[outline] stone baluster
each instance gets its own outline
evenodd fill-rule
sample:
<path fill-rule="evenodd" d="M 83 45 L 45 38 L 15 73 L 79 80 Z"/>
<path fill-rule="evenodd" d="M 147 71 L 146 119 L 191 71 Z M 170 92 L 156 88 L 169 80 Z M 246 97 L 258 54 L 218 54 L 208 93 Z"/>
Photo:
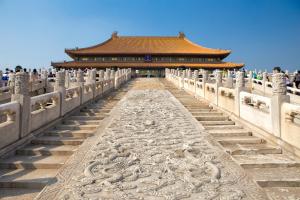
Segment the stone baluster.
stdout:
<path fill-rule="evenodd" d="M 225 87 L 229 88 L 233 88 L 233 77 L 230 70 L 228 70 L 226 81 L 225 85 L 226 83 Z"/>
<path fill-rule="evenodd" d="M 15 74 L 14 83 L 14 93 L 12 94 L 11 101 L 17 101 L 20 105 L 20 133 L 20 138 L 24 137 L 25 136 L 30 133 L 31 115 L 31 98 L 29 94 L 29 76 L 27 73 L 23 72 L 19 72 Z"/>
<path fill-rule="evenodd" d="M 199 71 L 198 70 L 194 70 L 194 77 L 193 75 L 194 79 L 194 92 L 196 95 L 197 83 L 198 79 L 199 81 Z"/>
<path fill-rule="evenodd" d="M 122 74 L 122 70 L 120 70 L 118 69 L 115 74 L 114 83 L 115 89 L 118 89 L 119 88 L 120 82 L 122 82 L 121 78 Z"/>
<path fill-rule="evenodd" d="M 15 74 L 12 72 L 10 72 L 8 76 L 9 76 L 8 82 L 9 90 L 12 95 L 15 93 L 15 88 L 14 90 L 15 86 Z"/>
<path fill-rule="evenodd" d="M 267 77 L 267 72 L 263 72 L 262 75 L 262 83 L 264 96 L 266 93 L 266 89 L 267 85 L 266 87 Z"/>
<path fill-rule="evenodd" d="M 99 70 L 99 81 L 103 81 L 104 79 L 104 70 Z"/>
<path fill-rule="evenodd" d="M 240 116 L 240 92 L 245 90 L 245 85 L 244 72 L 237 71 L 236 74 L 236 78 L 235 93 L 234 91 L 235 95 L 235 106 L 234 113 L 238 116 Z"/>
<path fill-rule="evenodd" d="M 187 74 L 187 78 L 190 79 L 192 78 L 192 73 L 191 69 L 188 69 Z"/>
<path fill-rule="evenodd" d="M 222 71 L 218 70 L 215 72 L 215 87 L 214 85 L 215 89 L 215 96 L 214 101 L 213 103 L 217 105 L 218 105 L 218 100 L 219 94 L 218 96 L 219 87 L 223 86 L 222 85 Z"/>
<path fill-rule="evenodd" d="M 208 71 L 203 69 L 202 72 L 202 77 L 203 91 L 203 96 L 205 99 L 205 92 L 206 94 L 205 90 L 206 84 L 209 80 L 208 77 Z"/>
<path fill-rule="evenodd" d="M 188 76 L 188 71 L 190 70 L 186 69 L 185 68 L 184 78 L 187 78 Z"/>
<path fill-rule="evenodd" d="M 70 74 L 69 70 L 66 70 L 65 73 L 65 86 L 66 88 L 70 88 Z"/>
<path fill-rule="evenodd" d="M 84 87 L 84 75 L 82 70 L 80 68 L 76 73 L 76 82 L 78 87 L 79 85 L 80 89 L 80 100 L 81 104 L 83 103 Z"/>
<path fill-rule="evenodd" d="M 47 70 L 42 70 L 41 73 L 41 79 L 46 79 L 44 80 L 48 79 L 48 74 Z"/>
<path fill-rule="evenodd" d="M 272 122 L 273 132 L 275 136 L 280 137 L 281 137 L 281 107 L 282 103 L 286 102 L 290 102 L 290 97 L 287 93 L 287 88 L 285 80 L 285 75 L 282 73 L 276 73 L 272 75 L 272 89 L 271 106 L 272 118 Z"/>
<path fill-rule="evenodd" d="M 249 86 L 249 87 L 252 92 L 252 83 L 253 77 L 253 73 L 250 69 L 248 78 Z"/>
<path fill-rule="evenodd" d="M 218 70 L 218 72 L 217 70 L 215 75 L 216 83 L 217 84 L 220 86 L 222 85 L 222 72 Z"/>
<path fill-rule="evenodd" d="M 199 71 L 198 70 L 194 70 L 194 77 L 196 80 L 194 81 L 197 81 L 199 77 Z"/>
<path fill-rule="evenodd" d="M 65 79 L 66 76 L 65 71 L 64 71 L 60 70 L 62 71 L 57 71 L 56 74 L 55 78 L 54 91 L 56 91 L 60 93 L 60 116 L 63 116 L 65 113 L 65 98 L 66 94 Z"/>
<path fill-rule="evenodd" d="M 110 86 L 111 89 L 115 88 L 115 70 L 111 70 L 110 73 L 110 77 L 111 81 L 110 85 L 111 83 L 111 88 Z"/>
<path fill-rule="evenodd" d="M 91 69 L 93 70 L 90 70 L 89 82 L 92 84 L 93 98 L 97 97 L 96 96 L 96 73 L 97 73 L 96 69 Z"/>
<path fill-rule="evenodd" d="M 188 71 L 184 70 L 182 71 L 182 75 L 180 79 L 180 89 L 183 89 L 184 87 L 184 80 L 186 76 L 186 72 Z"/>

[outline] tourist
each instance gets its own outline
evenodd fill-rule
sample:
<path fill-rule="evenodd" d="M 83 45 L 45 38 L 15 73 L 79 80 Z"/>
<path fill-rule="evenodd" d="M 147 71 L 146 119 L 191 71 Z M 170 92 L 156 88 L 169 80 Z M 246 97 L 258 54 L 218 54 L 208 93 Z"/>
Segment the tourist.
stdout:
<path fill-rule="evenodd" d="M 277 66 L 278 67 L 274 67 L 273 69 L 273 73 L 282 73 L 282 72 L 281 68 Z"/>
<path fill-rule="evenodd" d="M 34 81 L 38 80 L 38 75 L 39 77 L 38 73 L 36 69 L 33 69 L 32 77 L 32 81 Z"/>
<path fill-rule="evenodd" d="M 21 72 L 22 68 L 19 64 L 18 66 L 15 67 L 15 72 Z"/>
<path fill-rule="evenodd" d="M 294 80 L 296 88 L 300 89 L 300 71 L 299 69 L 295 75 Z"/>
<path fill-rule="evenodd" d="M 286 86 L 291 87 L 293 87 L 293 83 L 294 82 L 290 81 L 288 74 L 284 73 L 285 83 L 286 81 Z M 282 73 L 283 73 L 283 72 L 282 71 Z"/>

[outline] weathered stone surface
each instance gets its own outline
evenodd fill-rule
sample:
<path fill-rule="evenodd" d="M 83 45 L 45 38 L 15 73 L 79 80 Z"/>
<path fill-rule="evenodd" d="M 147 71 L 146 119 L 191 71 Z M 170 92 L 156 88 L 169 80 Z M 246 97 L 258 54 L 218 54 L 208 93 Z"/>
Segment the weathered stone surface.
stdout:
<path fill-rule="evenodd" d="M 97 140 L 91 150 L 84 152 L 85 158 L 67 173 L 73 179 L 65 179 L 61 177 L 65 182 L 58 191 L 53 191 L 51 198 L 62 199 L 267 199 L 262 191 L 245 173 L 221 148 L 208 134 L 203 131 L 196 121 L 174 97 L 168 91 L 164 90 L 156 79 L 150 79 L 146 81 L 147 87 L 143 89 L 140 81 L 136 81 L 140 87 L 134 87 L 118 105 L 114 112 L 115 113 L 109 126 Z M 46 193 L 38 199 L 47 199 Z M 153 85 L 155 89 L 150 89 L 148 85 Z"/>

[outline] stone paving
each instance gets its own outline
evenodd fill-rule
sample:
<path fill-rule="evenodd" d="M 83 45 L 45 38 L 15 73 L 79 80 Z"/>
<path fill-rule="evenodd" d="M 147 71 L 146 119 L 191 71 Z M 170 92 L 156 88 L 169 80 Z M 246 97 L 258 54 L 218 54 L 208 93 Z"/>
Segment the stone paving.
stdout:
<path fill-rule="evenodd" d="M 262 189 L 253 182 L 237 164 L 233 162 L 229 155 L 224 152 L 219 144 L 212 139 L 191 115 L 172 94 L 165 90 L 163 84 L 157 79 L 138 79 L 134 81 L 133 87 L 117 105 L 114 109 L 112 118 L 108 126 L 100 136 L 94 140 L 94 145 L 85 150 L 85 158 L 80 162 L 76 163 L 76 168 L 72 174 L 71 179 L 65 181 L 52 198 L 61 199 L 227 199 L 267 199 Z M 47 199 L 50 190 L 45 189 L 37 199 Z"/>

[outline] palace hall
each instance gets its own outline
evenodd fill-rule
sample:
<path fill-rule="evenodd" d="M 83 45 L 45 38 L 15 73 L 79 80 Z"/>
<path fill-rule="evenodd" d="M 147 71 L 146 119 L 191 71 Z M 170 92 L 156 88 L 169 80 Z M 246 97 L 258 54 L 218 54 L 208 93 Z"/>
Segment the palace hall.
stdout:
<path fill-rule="evenodd" d="M 131 68 L 136 75 L 141 77 L 145 76 L 152 77 L 165 77 L 165 68 L 184 69 L 188 68 L 195 69 L 205 69 L 209 70 L 222 69 L 240 69 L 245 65 L 241 63 L 226 62 L 222 60 L 231 53 L 231 50 L 216 49 L 204 47 L 193 42 L 188 39 L 182 31 L 176 36 L 119 36 L 115 31 L 109 39 L 97 45 L 84 48 L 65 49 L 65 52 L 73 59 L 72 61 L 52 62 L 51 65 L 56 68 L 75 69 L 82 68 L 80 69 L 93 68 L 102 69 L 109 68 L 113 69 L 124 68 Z"/>

